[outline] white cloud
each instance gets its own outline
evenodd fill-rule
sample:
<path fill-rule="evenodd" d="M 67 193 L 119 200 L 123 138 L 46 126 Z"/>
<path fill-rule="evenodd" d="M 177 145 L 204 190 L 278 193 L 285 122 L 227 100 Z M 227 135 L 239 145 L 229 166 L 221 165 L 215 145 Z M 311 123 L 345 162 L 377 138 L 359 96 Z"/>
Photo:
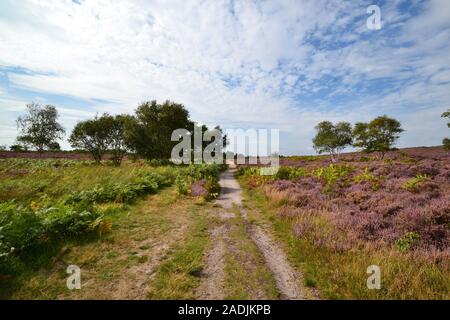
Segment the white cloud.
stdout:
<path fill-rule="evenodd" d="M 365 29 L 367 1 L 330 2 L 326 0 L 262 2 L 238 1 L 112 1 L 108 0 L 82 1 L 81 5 L 69 0 L 54 1 L 34 0 L 16 2 L 11 0 L 0 3 L 0 66 L 19 67 L 28 73 L 8 71 L 10 86 L 37 92 L 71 96 L 91 102 L 95 99 L 105 100 L 82 113 L 62 106 L 61 113 L 65 126 L 70 129 L 77 119 L 98 112 L 130 112 L 142 101 L 149 99 L 169 99 L 184 103 L 196 119 L 212 124 L 219 123 L 223 126 L 279 127 L 287 136 L 282 152 L 291 153 L 310 151 L 310 139 L 316 122 L 322 119 L 355 120 L 406 106 L 441 108 L 449 98 L 448 71 L 447 67 L 450 38 L 448 1 L 430 1 L 418 18 L 398 9 L 400 1 L 390 2 L 382 8 L 383 29 L 376 35 Z M 336 105 L 331 98 L 344 94 L 351 97 L 359 84 L 382 78 L 406 82 L 406 85 L 371 91 L 362 99 L 359 95 L 343 105 Z M 311 102 L 302 97 L 329 89 L 333 92 Z M 330 83 L 322 79 L 330 76 L 342 78 L 339 83 Z M 422 134 L 430 144 L 438 140 L 433 134 Z M 8 112 L 6 105 L 0 99 L 0 110 Z"/>

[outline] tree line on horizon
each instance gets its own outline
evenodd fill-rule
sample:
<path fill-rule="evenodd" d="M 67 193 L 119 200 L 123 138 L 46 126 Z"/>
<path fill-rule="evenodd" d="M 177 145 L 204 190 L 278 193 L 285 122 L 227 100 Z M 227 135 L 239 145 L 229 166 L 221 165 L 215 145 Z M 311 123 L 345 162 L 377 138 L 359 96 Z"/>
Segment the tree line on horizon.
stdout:
<path fill-rule="evenodd" d="M 336 162 L 339 158 L 339 153 L 347 147 L 352 146 L 360 149 L 364 152 L 369 153 L 375 152 L 379 154 L 379 159 L 383 159 L 385 155 L 388 151 L 392 150 L 395 143 L 399 138 L 401 133 L 405 131 L 398 120 L 391 118 L 385 115 L 376 118 L 368 122 L 356 122 L 354 126 L 347 122 L 339 122 L 335 124 L 329 121 L 322 121 L 315 126 L 316 134 L 312 141 L 314 148 L 318 154 L 326 153 L 330 154 L 332 162 Z M 445 149 L 450 151 L 450 139 L 444 138 L 442 142 Z M 450 109 L 441 115 L 441 117 L 450 119 Z M 450 129 L 450 122 L 446 124 Z"/>
<path fill-rule="evenodd" d="M 176 129 L 186 129 L 192 133 L 196 124 L 190 118 L 188 110 L 181 104 L 169 101 L 158 103 L 154 100 L 141 103 L 133 114 L 126 114 L 112 115 L 105 113 L 90 119 L 79 121 L 73 129 L 68 139 L 71 147 L 78 151 L 89 152 L 98 164 L 106 153 L 110 153 L 114 164 L 119 165 L 126 154 L 131 153 L 146 159 L 152 159 L 165 160 L 170 159 L 172 148 L 179 142 L 171 140 L 171 134 Z M 378 152 L 380 160 L 391 149 L 404 130 L 398 120 L 382 115 L 369 122 L 358 122 L 353 126 L 348 122 L 339 122 L 335 124 L 329 121 L 322 121 L 315 126 L 316 134 L 312 141 L 314 148 L 318 154 L 329 153 L 333 162 L 338 160 L 340 152 L 350 145 L 356 147 L 367 153 Z M 10 146 L 10 151 L 25 151 L 32 148 L 41 154 L 45 151 L 61 151 L 58 140 L 62 139 L 65 133 L 64 129 L 58 122 L 58 112 L 55 106 L 49 105 L 42 106 L 36 103 L 29 103 L 27 107 L 27 112 L 16 120 L 19 131 L 17 138 L 17 144 Z M 450 138 L 443 138 L 443 147 L 450 151 Z M 450 119 L 450 109 L 440 116 Z M 202 133 L 209 130 L 207 126 L 202 125 Z M 227 139 L 224 135 L 223 142 L 227 145 Z M 213 129 L 222 131 L 219 125 Z M 450 128 L 450 122 L 446 125 Z"/>
<path fill-rule="evenodd" d="M 73 129 L 68 139 L 69 144 L 77 151 L 89 152 L 96 163 L 100 163 L 103 157 L 107 153 L 111 154 L 111 160 L 116 165 L 120 165 L 124 156 L 129 152 L 146 159 L 152 159 L 165 160 L 170 159 L 172 148 L 179 142 L 171 140 L 171 134 L 176 129 L 186 129 L 193 134 L 196 123 L 190 119 L 188 110 L 181 104 L 169 101 L 158 103 L 154 100 L 141 103 L 133 114 L 124 114 L 112 115 L 105 113 L 90 119 L 79 121 Z M 58 140 L 62 139 L 65 133 L 64 129 L 58 122 L 58 113 L 56 107 L 49 105 L 43 106 L 36 103 L 29 103 L 27 107 L 27 111 L 25 115 L 19 117 L 16 122 L 20 133 L 16 138 L 17 144 L 10 147 L 11 151 L 24 151 L 32 148 L 41 154 L 45 151 L 61 151 Z M 202 124 L 201 129 L 203 134 L 210 129 Z M 213 129 L 222 131 L 219 125 Z"/>

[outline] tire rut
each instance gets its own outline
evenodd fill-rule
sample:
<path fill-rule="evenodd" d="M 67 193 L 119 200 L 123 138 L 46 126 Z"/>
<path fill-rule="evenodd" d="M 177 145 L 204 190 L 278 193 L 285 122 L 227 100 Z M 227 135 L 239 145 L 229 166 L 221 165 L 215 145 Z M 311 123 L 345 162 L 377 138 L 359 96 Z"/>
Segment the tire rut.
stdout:
<path fill-rule="evenodd" d="M 261 252 L 268 268 L 272 273 L 275 279 L 276 285 L 281 295 L 281 299 L 299 300 L 311 297 L 307 289 L 301 285 L 303 275 L 292 268 L 286 256 L 280 247 L 262 227 L 252 224 L 249 220 L 245 211 L 242 207 L 241 187 L 234 177 L 235 168 L 232 164 L 229 169 L 222 174 L 220 179 L 221 193 L 216 203 L 228 211 L 235 205 L 239 208 L 240 213 L 246 224 L 247 235 L 255 244 Z M 224 239 L 227 235 L 227 231 L 224 224 L 211 230 L 211 239 L 213 244 L 206 256 L 205 265 L 205 276 L 202 280 L 199 289 L 200 294 L 199 299 L 220 299 L 224 297 L 222 286 L 222 282 L 224 277 L 224 263 L 223 258 L 226 252 Z M 234 216 L 234 213 L 218 210 L 217 214 L 222 220 L 229 216 Z"/>

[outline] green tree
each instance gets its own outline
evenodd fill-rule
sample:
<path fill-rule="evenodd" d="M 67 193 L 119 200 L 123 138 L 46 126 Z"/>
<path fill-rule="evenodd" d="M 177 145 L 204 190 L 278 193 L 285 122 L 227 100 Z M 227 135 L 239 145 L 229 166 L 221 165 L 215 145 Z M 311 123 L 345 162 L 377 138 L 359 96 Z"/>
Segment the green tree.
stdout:
<path fill-rule="evenodd" d="M 380 116 L 367 123 L 356 123 L 353 130 L 354 146 L 362 148 L 366 152 L 378 152 L 380 159 L 383 159 L 387 151 L 389 151 L 398 139 L 400 134 L 404 131 L 401 127 L 401 123 L 397 120 L 384 115 L 385 116 Z"/>
<path fill-rule="evenodd" d="M 450 151 L 450 139 L 448 138 L 444 138 L 442 142 L 445 149 L 449 151 Z M 449 108 L 446 112 L 442 113 L 441 117 L 450 119 L 450 110 Z M 450 120 L 447 124 L 447 125 L 450 129 Z"/>
<path fill-rule="evenodd" d="M 69 142 L 73 148 L 89 151 L 97 164 L 101 162 L 103 156 L 108 149 L 110 141 L 111 121 L 109 114 L 105 114 L 101 117 L 97 116 L 93 119 L 78 122 L 70 135 Z"/>
<path fill-rule="evenodd" d="M 128 143 L 126 139 L 126 131 L 128 127 L 133 121 L 133 117 L 129 115 L 118 115 L 114 116 L 104 115 L 109 123 L 108 146 L 112 154 L 112 160 L 115 165 L 120 166 L 123 158 L 127 152 L 129 148 Z"/>
<path fill-rule="evenodd" d="M 20 144 L 14 144 L 9 147 L 10 151 L 15 152 L 24 152 L 28 151 L 27 146 Z"/>
<path fill-rule="evenodd" d="M 170 159 L 172 148 L 178 143 L 171 141 L 171 134 L 176 129 L 185 129 L 189 130 L 193 128 L 192 121 L 189 120 L 189 113 L 182 104 L 166 101 L 162 105 L 154 101 L 142 103 L 137 109 L 134 118 L 129 120 L 127 126 L 126 135 L 127 141 L 132 149 L 139 155 L 148 159 Z"/>
<path fill-rule="evenodd" d="M 20 132 L 17 138 L 18 142 L 34 148 L 41 154 L 45 149 L 49 149 L 56 144 L 58 139 L 61 139 L 65 132 L 62 126 L 57 121 L 58 117 L 58 113 L 55 107 L 50 105 L 42 106 L 35 103 L 27 104 L 27 114 L 18 118 L 16 122 Z"/>
<path fill-rule="evenodd" d="M 340 122 L 334 125 L 331 121 L 323 121 L 317 124 L 315 128 L 317 132 L 316 135 L 313 139 L 313 145 L 315 150 L 320 154 L 325 152 L 330 154 L 332 162 L 336 162 L 338 160 L 340 152 L 347 146 L 352 143 L 352 128 L 350 123 L 346 122 Z"/>

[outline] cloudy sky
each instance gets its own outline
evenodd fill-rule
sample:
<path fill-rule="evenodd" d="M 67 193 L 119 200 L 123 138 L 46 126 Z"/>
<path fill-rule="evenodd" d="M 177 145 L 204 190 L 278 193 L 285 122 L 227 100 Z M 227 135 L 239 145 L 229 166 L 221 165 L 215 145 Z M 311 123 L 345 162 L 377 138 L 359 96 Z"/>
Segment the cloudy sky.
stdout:
<path fill-rule="evenodd" d="M 76 122 L 102 112 L 117 113 L 132 112 L 140 102 L 154 99 L 161 101 L 168 99 L 182 103 L 188 108 L 193 119 L 211 125 L 219 124 L 225 128 L 279 128 L 281 154 L 310 154 L 314 152 L 311 143 L 315 124 L 322 120 L 366 121 L 383 113 L 398 118 L 406 130 L 399 142 L 399 146 L 438 145 L 449 132 L 440 114 L 450 107 L 450 0 L 335 1 L 303 0 L 282 1 L 220 0 L 195 1 L 183 0 L 140 1 L 86 0 L 0 0 L 0 145 L 13 143 L 16 135 L 15 120 L 30 101 L 55 105 L 60 112 L 61 122 L 69 133 Z M 367 28 L 367 7 L 373 3 L 381 8 L 382 29 L 373 31 Z"/>

